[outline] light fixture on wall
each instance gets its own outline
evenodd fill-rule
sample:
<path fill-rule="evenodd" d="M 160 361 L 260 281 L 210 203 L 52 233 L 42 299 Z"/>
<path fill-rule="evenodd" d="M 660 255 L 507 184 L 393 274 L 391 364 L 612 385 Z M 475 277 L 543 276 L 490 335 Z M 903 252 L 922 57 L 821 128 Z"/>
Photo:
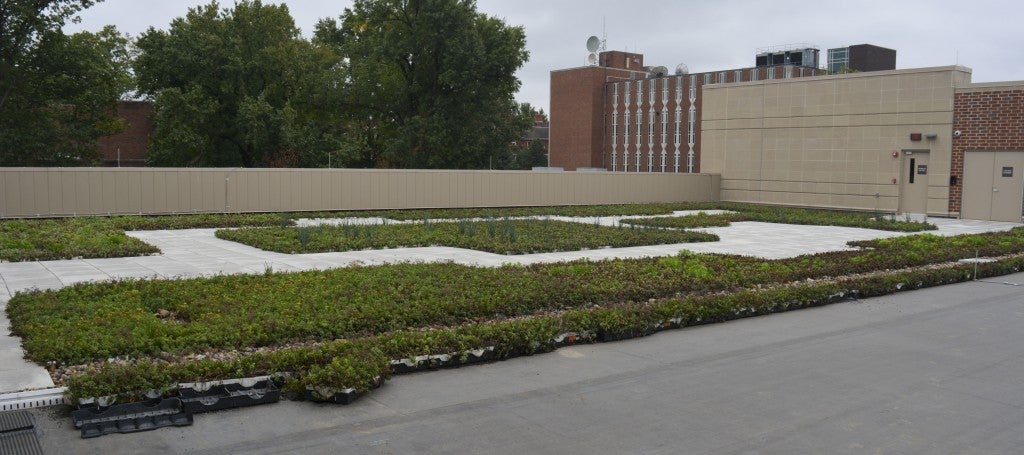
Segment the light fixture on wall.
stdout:
<path fill-rule="evenodd" d="M 924 137 L 927 139 L 932 140 L 936 139 L 937 138 L 937 134 L 935 133 L 925 133 Z"/>

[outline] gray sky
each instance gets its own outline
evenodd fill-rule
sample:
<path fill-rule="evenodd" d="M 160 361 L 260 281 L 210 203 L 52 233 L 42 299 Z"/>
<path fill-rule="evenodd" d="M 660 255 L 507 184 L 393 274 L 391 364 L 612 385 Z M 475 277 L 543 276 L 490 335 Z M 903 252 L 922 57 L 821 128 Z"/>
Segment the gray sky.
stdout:
<path fill-rule="evenodd" d="M 821 49 L 821 65 L 825 65 L 826 48 L 866 43 L 897 49 L 897 69 L 958 64 L 973 68 L 973 82 L 1024 80 L 1024 5 L 1008 0 L 943 1 L 939 0 L 792 1 L 720 0 L 705 1 L 637 0 L 478 0 L 478 10 L 524 28 L 531 60 L 517 73 L 523 84 L 517 99 L 548 111 L 550 70 L 584 65 L 586 54 L 585 42 L 589 36 L 606 33 L 608 50 L 624 50 L 645 53 L 645 64 L 672 67 L 685 62 L 693 73 L 752 66 L 757 48 L 794 43 L 809 43 Z M 166 28 L 173 18 L 183 16 L 189 7 L 209 2 L 193 0 L 106 0 L 81 14 L 82 23 L 69 25 L 65 31 L 96 30 L 109 23 L 134 36 L 149 27 Z M 285 0 L 298 26 L 308 36 L 318 18 L 338 16 L 352 1 Z"/>

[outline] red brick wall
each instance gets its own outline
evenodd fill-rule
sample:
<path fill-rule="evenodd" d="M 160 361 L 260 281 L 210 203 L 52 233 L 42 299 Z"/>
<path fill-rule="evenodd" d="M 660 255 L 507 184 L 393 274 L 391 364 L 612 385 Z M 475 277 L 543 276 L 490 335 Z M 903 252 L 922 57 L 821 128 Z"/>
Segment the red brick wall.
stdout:
<path fill-rule="evenodd" d="M 602 146 L 604 137 L 603 120 L 604 95 L 603 90 L 605 81 L 610 78 L 623 77 L 628 78 L 631 71 L 593 66 L 551 72 L 550 130 L 549 141 L 549 158 L 550 166 L 561 167 L 568 171 L 581 167 L 605 167 L 602 154 Z"/>
<path fill-rule="evenodd" d="M 117 115 L 125 121 L 127 128 L 120 133 L 110 136 L 99 138 L 98 145 L 102 155 L 104 166 L 118 167 L 118 155 L 120 150 L 120 167 L 145 166 L 149 141 L 153 131 L 152 114 L 152 103 L 144 101 L 120 101 L 117 107 Z"/>
<path fill-rule="evenodd" d="M 960 136 L 953 138 L 951 169 L 951 175 L 957 177 L 957 184 L 950 187 L 949 211 L 958 213 L 961 209 L 962 189 L 965 152 L 973 150 L 998 151 L 1017 151 L 1024 150 L 1024 85 L 1014 87 L 995 87 L 990 91 L 967 91 L 955 93 L 954 108 L 953 130 L 962 132 Z"/>
<path fill-rule="evenodd" d="M 619 51 L 608 51 L 600 53 L 599 58 L 599 66 L 624 69 L 639 70 L 643 69 L 643 54 L 638 54 Z"/>

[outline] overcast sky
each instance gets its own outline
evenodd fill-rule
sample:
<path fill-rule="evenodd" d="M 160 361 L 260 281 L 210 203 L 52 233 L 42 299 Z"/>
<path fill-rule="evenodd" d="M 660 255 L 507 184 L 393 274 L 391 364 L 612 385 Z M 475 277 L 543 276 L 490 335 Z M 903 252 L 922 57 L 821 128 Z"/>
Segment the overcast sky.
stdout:
<path fill-rule="evenodd" d="M 479 11 L 525 28 L 530 60 L 518 73 L 522 86 L 517 100 L 548 110 L 550 70 L 582 66 L 587 55 L 585 43 L 589 35 L 607 36 L 607 49 L 644 53 L 646 65 L 662 65 L 670 69 L 685 62 L 693 73 L 752 66 L 758 48 L 795 43 L 808 43 L 821 49 L 821 65 L 825 64 L 827 48 L 866 43 L 897 49 L 897 69 L 958 64 L 973 68 L 973 82 L 1024 80 L 1024 5 L 1010 0 L 941 1 L 937 0 L 800 1 L 714 0 L 701 1 L 643 0 L 478 0 Z M 173 18 L 183 16 L 189 7 L 209 2 L 193 0 L 106 0 L 81 13 L 82 23 L 66 26 L 65 31 L 96 30 L 110 23 L 135 37 L 149 27 L 166 28 Z M 352 1 L 285 0 L 297 24 L 308 37 L 319 18 L 338 16 Z M 222 0 L 221 6 L 234 3 Z"/>

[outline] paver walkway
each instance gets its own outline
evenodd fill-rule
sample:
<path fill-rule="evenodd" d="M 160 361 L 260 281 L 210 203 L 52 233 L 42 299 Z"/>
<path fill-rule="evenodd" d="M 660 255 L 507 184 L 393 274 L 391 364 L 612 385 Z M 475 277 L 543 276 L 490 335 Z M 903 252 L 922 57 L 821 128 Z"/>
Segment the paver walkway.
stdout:
<path fill-rule="evenodd" d="M 661 245 L 519 255 L 504 255 L 450 247 L 427 247 L 293 255 L 271 252 L 216 238 L 213 229 L 195 229 L 127 232 L 132 236 L 159 248 L 163 254 L 141 257 L 0 263 L 0 393 L 54 386 L 44 368 L 24 360 L 19 338 L 9 335 L 9 323 L 3 310 L 12 294 L 32 289 L 55 289 L 81 282 L 127 278 L 172 278 L 226 274 L 262 273 L 269 269 L 280 272 L 335 268 L 358 264 L 370 265 L 414 261 L 434 262 L 449 261 L 467 265 L 498 266 L 508 263 L 529 264 L 584 259 L 637 258 L 675 255 L 683 249 L 695 252 L 736 254 L 775 259 L 822 252 L 845 250 L 847 241 L 910 235 L 906 233 L 840 227 L 791 225 L 755 222 L 737 222 L 728 227 L 700 229 L 720 236 L 720 242 Z M 1008 230 L 1021 224 L 932 218 L 931 222 L 939 227 L 938 236 Z M 624 217 L 592 217 L 584 218 L 550 217 L 550 219 L 615 225 Z M 301 220 L 300 225 L 346 222 L 346 220 Z M 347 222 L 377 222 L 381 220 L 352 220 Z M 683 216 L 689 212 L 675 212 Z"/>

